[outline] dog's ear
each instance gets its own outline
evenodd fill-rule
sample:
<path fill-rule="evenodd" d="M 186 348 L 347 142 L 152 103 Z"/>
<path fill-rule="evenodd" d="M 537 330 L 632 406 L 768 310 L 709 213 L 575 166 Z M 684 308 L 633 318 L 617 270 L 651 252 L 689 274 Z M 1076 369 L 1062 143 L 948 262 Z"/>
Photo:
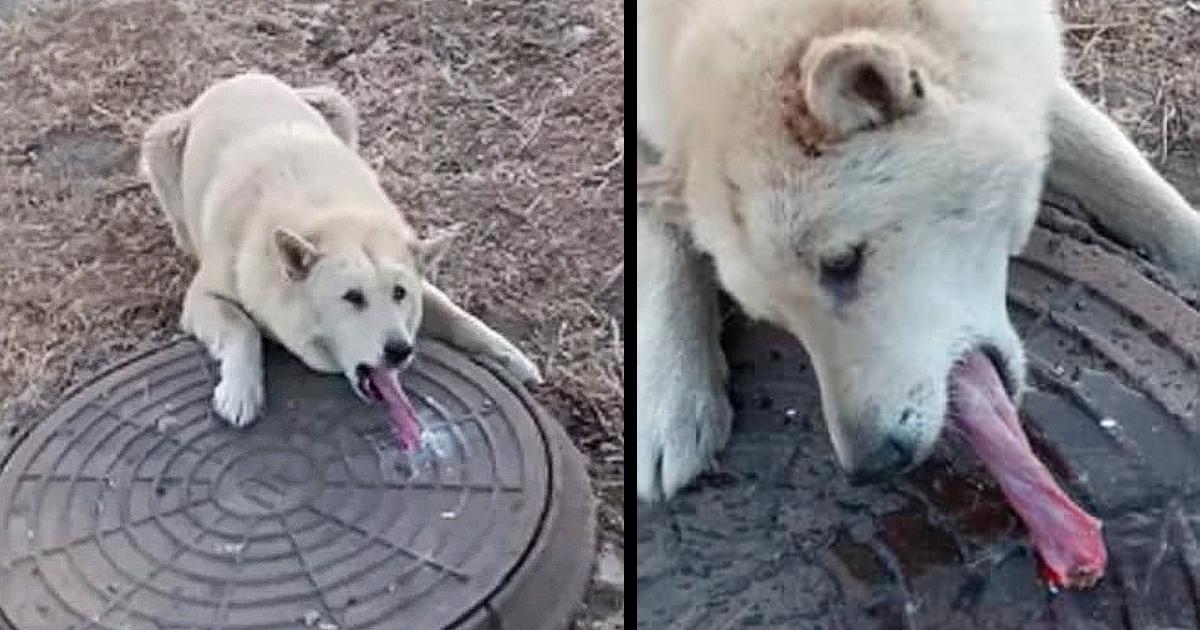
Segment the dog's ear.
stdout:
<path fill-rule="evenodd" d="M 302 280 L 306 278 L 312 267 L 318 260 L 319 254 L 315 245 L 307 239 L 285 228 L 280 227 L 275 229 L 273 237 L 275 247 L 279 255 L 282 268 L 286 277 L 291 280 Z"/>
<path fill-rule="evenodd" d="M 350 101 L 334 88 L 326 86 L 313 86 L 296 89 L 297 94 L 320 113 L 330 125 L 337 136 L 353 149 L 358 149 L 358 132 L 359 122 L 357 113 Z"/>
<path fill-rule="evenodd" d="M 142 140 L 139 168 L 141 173 L 149 182 L 154 193 L 169 212 L 183 207 L 183 200 L 181 179 L 184 148 L 190 125 L 190 111 L 185 109 L 163 115 L 157 119 L 147 128 Z"/>
<path fill-rule="evenodd" d="M 681 225 L 686 224 L 687 220 L 686 206 L 683 201 L 683 191 L 684 169 L 676 159 L 664 164 L 648 164 L 643 162 L 639 154 L 637 166 L 637 199 L 638 209 L 653 212 L 657 218 L 666 222 Z"/>
<path fill-rule="evenodd" d="M 455 228 L 446 229 L 418 241 L 415 247 L 419 268 L 423 274 L 435 268 L 449 250 L 452 243 L 458 235 L 457 225 Z"/>
<path fill-rule="evenodd" d="M 789 115 L 812 118 L 793 128 L 811 146 L 844 139 L 856 132 L 885 125 L 919 110 L 924 104 L 927 90 L 923 71 L 915 65 L 907 51 L 895 40 L 878 32 L 867 30 L 857 30 L 813 40 L 800 59 L 799 77 L 802 83 L 798 88 L 803 100 L 801 111 L 792 111 Z"/>

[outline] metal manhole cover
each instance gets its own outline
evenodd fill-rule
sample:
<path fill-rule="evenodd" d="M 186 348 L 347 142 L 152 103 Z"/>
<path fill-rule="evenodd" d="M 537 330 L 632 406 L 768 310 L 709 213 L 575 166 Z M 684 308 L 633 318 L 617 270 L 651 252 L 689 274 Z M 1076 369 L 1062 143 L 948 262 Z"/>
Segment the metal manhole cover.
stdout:
<path fill-rule="evenodd" d="M 1031 390 L 1020 411 L 1036 450 L 1073 495 L 1104 521 L 1110 562 L 1106 578 L 1094 590 L 1051 595 L 1035 582 L 1036 570 L 1027 535 L 989 477 L 967 455 L 941 452 L 905 479 L 875 487 L 851 488 L 838 468 L 821 415 L 816 381 L 799 346 L 783 333 L 739 321 L 727 328 L 724 343 L 732 371 L 731 393 L 738 416 L 719 470 L 663 506 L 638 505 L 638 628 L 730 628 L 1200 628 L 1200 446 L 1200 313 L 1152 278 L 1156 274 L 1064 212 L 1044 206 L 1041 221 L 1023 255 L 1010 266 L 1009 310 L 1029 353 Z"/>
<path fill-rule="evenodd" d="M 404 383 L 431 434 L 435 458 L 398 454 L 381 412 L 358 402 L 341 377 L 318 376 L 275 348 L 268 353 L 266 414 L 250 429 L 232 429 L 209 412 L 214 370 L 197 345 L 185 340 L 129 362 L 76 393 L 9 451 L 0 476 L 0 613 L 17 630 L 252 628 L 396 629 L 401 628 L 555 628 L 565 625 L 588 580 L 593 552 L 593 511 L 581 458 L 554 421 L 545 418 L 521 391 L 451 350 L 429 341 Z"/>

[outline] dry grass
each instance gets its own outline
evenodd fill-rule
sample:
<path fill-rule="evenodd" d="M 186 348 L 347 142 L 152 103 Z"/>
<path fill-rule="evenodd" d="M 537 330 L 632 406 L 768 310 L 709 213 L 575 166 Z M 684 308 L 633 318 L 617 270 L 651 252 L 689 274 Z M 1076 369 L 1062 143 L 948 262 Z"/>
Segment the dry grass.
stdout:
<path fill-rule="evenodd" d="M 1069 51 L 1068 73 L 1078 86 L 1122 125 L 1149 158 L 1161 166 L 1170 158 L 1193 159 L 1200 155 L 1200 3 L 1181 0 L 1122 1 L 1110 0 L 1064 0 L 1061 5 Z"/>
<path fill-rule="evenodd" d="M 422 229 L 461 228 L 457 252 L 439 271 L 438 280 L 460 303 L 518 341 L 543 367 L 549 383 L 533 392 L 565 425 L 592 462 L 604 541 L 623 550 L 623 85 L 623 13 L 616 0 L 460 0 L 226 3 L 220 0 L 101 0 L 93 2 L 39 2 L 37 12 L 0 23 L 0 273 L 0 417 L 36 418 L 66 388 L 123 352 L 174 334 L 179 301 L 191 268 L 175 250 L 149 191 L 134 175 L 135 146 L 148 119 L 188 102 L 213 80 L 252 68 L 274 73 L 294 84 L 334 83 L 356 103 L 363 120 L 362 151 L 402 210 Z"/>

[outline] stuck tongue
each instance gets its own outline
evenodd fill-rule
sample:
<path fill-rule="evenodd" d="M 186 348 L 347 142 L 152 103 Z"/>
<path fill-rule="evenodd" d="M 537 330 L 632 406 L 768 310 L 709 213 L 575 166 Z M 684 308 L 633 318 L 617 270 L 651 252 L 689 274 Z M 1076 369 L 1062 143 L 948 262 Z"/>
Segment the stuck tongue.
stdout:
<path fill-rule="evenodd" d="M 1041 575 L 1053 587 L 1084 588 L 1092 586 L 1103 576 L 1108 555 L 1101 532 L 1102 523 L 1081 509 L 1062 491 L 1046 468 L 1035 456 L 1019 422 L 1016 411 L 1003 387 L 991 361 L 981 352 L 972 352 L 956 369 L 952 376 L 952 388 L 957 412 L 952 419 L 992 475 L 997 479 L 1006 498 L 1028 528 L 1039 557 Z"/>
<path fill-rule="evenodd" d="M 420 443 L 421 425 L 414 408 L 401 386 L 395 371 L 379 368 L 371 370 L 369 377 L 373 386 L 380 394 L 389 416 L 391 429 L 400 451 L 414 450 Z"/>

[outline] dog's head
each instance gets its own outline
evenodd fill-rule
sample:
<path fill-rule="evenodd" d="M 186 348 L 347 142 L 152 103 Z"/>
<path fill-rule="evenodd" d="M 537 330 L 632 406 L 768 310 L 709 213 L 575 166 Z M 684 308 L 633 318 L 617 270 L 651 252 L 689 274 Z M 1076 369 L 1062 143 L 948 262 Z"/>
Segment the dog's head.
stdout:
<path fill-rule="evenodd" d="M 668 163 L 679 171 L 682 222 L 699 248 L 711 255 L 722 284 L 750 314 L 788 329 L 806 345 L 818 375 L 826 418 L 840 463 L 855 478 L 866 482 L 886 477 L 916 465 L 932 451 L 948 412 L 948 381 L 955 363 L 975 349 L 991 358 L 1011 396 L 1017 396 L 1025 373 L 1022 350 L 1005 308 L 1007 258 L 1021 249 L 1032 227 L 1048 153 L 1045 117 L 1027 115 L 1049 101 L 1048 87 L 1028 95 L 1037 106 L 1014 113 L 970 95 L 976 87 L 956 82 L 948 63 L 909 36 L 851 29 L 768 55 L 769 42 L 740 42 L 708 56 L 696 45 L 697 68 L 679 70 L 669 92 L 674 116 Z"/>
<path fill-rule="evenodd" d="M 400 370 L 409 366 L 414 358 L 416 337 L 422 316 L 422 279 L 424 269 L 444 251 L 448 237 L 425 241 L 419 240 L 412 233 L 378 225 L 360 225 L 347 220 L 334 228 L 303 235 L 280 227 L 273 232 L 273 246 L 296 308 L 305 311 L 296 315 L 312 322 L 311 339 L 328 352 L 361 397 L 373 400 L 379 399 L 369 377 L 374 370 Z"/>

